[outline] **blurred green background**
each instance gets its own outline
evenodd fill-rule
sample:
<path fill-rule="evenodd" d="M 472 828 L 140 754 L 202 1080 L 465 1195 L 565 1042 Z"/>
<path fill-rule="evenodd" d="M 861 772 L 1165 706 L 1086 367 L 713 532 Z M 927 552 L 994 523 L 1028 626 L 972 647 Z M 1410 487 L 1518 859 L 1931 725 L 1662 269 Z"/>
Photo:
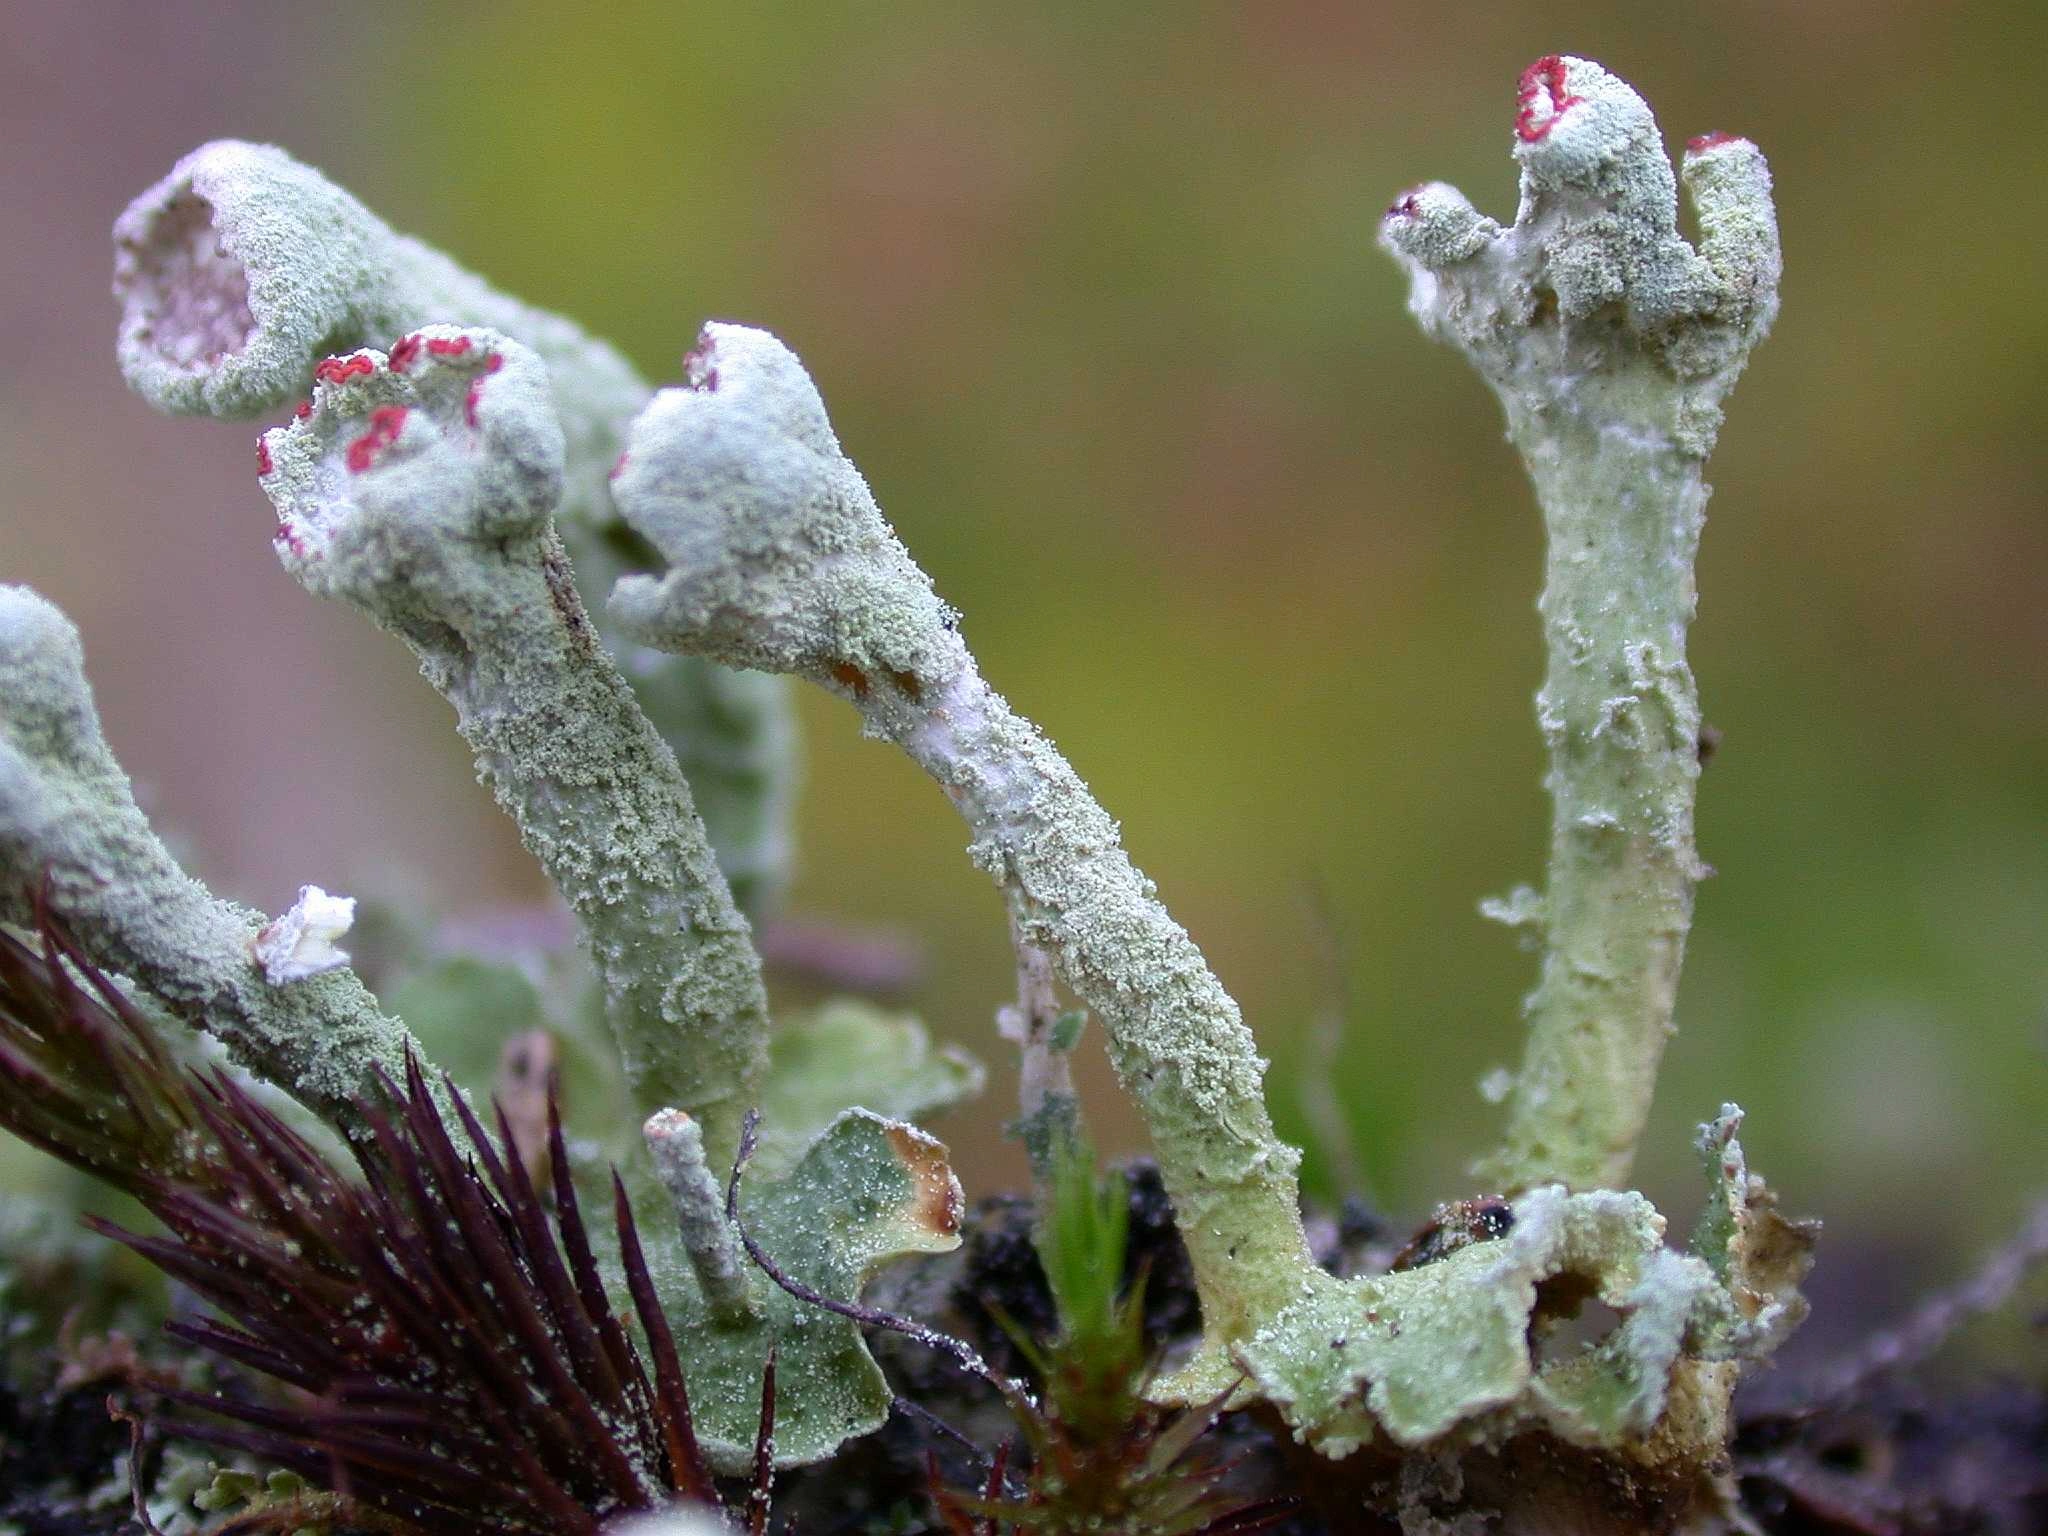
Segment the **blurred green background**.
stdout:
<path fill-rule="evenodd" d="M 166 421 L 125 394 L 113 364 L 106 227 L 125 200 L 208 136 L 275 139 L 509 290 L 582 319 L 663 379 L 706 316 L 768 324 L 802 352 L 890 517 L 957 606 L 990 677 L 1064 746 L 1241 1002 L 1271 1057 L 1275 1114 L 1304 1137 L 1303 1084 L 1331 1089 L 1375 1200 L 1407 1217 L 1454 1193 L 1497 1122 L 1473 1084 L 1514 1054 L 1532 961 L 1474 913 L 1479 897 L 1540 876 L 1545 819 L 1533 722 L 1540 524 L 1490 397 L 1460 359 L 1422 339 L 1372 235 L 1380 208 L 1405 184 L 1440 176 L 1501 217 L 1514 208 L 1508 141 L 1516 72 L 1549 50 L 1596 56 L 1643 90 L 1673 138 L 1725 128 L 1762 143 L 1777 177 L 1788 264 L 1782 321 L 1733 398 L 1713 481 L 1693 658 L 1722 748 L 1705 778 L 1699 841 L 1712 864 L 1642 1176 L 1652 1195 L 1691 1212 L 1690 1127 L 1728 1097 L 1749 1108 L 1752 1157 L 1851 1254 L 1867 1232 L 1902 1254 L 1900 1293 L 2006 1229 L 2048 1173 L 2048 524 L 2042 446 L 2048 7 L 1819 0 L 1585 4 L 668 4 L 161 4 L 14 5 L 0 52 L 1 173 L 0 579 L 34 583 L 81 623 L 110 737 L 197 872 L 272 911 L 306 881 L 469 908 L 533 899 L 540 883 L 398 645 L 302 595 L 274 564 L 248 429 Z M 1000 909 L 942 798 L 832 700 L 809 695 L 799 910 L 911 934 L 926 958 L 914 1005 L 997 1066 L 996 1107 L 946 1124 L 972 1194 L 1015 1182 L 1022 1163 L 996 1133 L 1011 1079 L 989 1015 L 1011 986 Z M 1090 1105 L 1112 1150 L 1142 1144 L 1092 1055 Z M 1348 1005 L 1340 1042 L 1316 1043 L 1341 968 Z M 1325 1191 L 1339 1154 L 1318 1140 L 1309 1183 Z"/>

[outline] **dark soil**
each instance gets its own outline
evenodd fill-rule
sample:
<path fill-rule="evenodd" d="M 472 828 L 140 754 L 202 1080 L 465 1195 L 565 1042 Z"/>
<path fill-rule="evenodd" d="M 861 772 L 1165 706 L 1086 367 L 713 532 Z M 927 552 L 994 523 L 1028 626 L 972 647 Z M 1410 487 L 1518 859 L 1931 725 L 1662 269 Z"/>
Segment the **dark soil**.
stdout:
<path fill-rule="evenodd" d="M 1740 1400 L 1734 1467 L 1745 1511 L 1768 1536 L 2018 1536 L 2048 1532 L 2048 1395 L 2038 1378 L 1944 1388 L 1912 1380 L 1876 1380 L 1848 1406 L 1821 1413 L 1802 1409 L 1797 1374 L 1783 1371 Z M 152 1382 L 168 1379 L 177 1362 L 173 1340 L 159 1338 L 137 1349 L 105 1341 L 32 1366 L 29 1379 L 0 1380 L 0 1531 L 19 1536 L 89 1536 L 138 1530 L 126 1499 L 112 1492 L 116 1469 L 130 1454 L 130 1426 L 110 1414 L 110 1404 L 146 1404 Z M 937 1529 L 927 1517 L 931 1465 L 951 1487 L 977 1486 L 986 1476 L 986 1453 L 1016 1436 L 1016 1425 L 997 1394 L 944 1357 L 896 1335 L 877 1334 L 876 1352 L 907 1403 L 882 1432 L 852 1444 L 829 1465 L 784 1474 L 774 1500 L 778 1518 L 808 1536 L 881 1530 L 908 1535 Z M 1031 1244 L 1029 1202 L 999 1197 L 978 1207 L 960 1251 L 885 1275 L 876 1303 L 935 1324 L 978 1348 L 1000 1371 L 1028 1379 L 1030 1364 L 1005 1326 L 1041 1338 L 1055 1328 L 1051 1299 Z M 1228 1486 L 1247 1501 L 1287 1493 L 1303 1499 L 1299 1512 L 1274 1529 L 1297 1536 L 1401 1531 L 1386 1514 L 1401 1484 L 1399 1463 L 1362 1457 L 1334 1465 L 1300 1452 L 1276 1425 L 1254 1414 L 1224 1415 L 1210 1434 L 1218 1460 L 1234 1462 Z M 1143 1280 L 1146 1334 L 1164 1358 L 1191 1341 L 1199 1325 L 1190 1273 L 1155 1171 L 1141 1163 L 1132 1169 L 1129 1281 Z M 1393 1244 L 1384 1226 L 1353 1210 L 1340 1222 L 1318 1224 L 1326 1259 L 1336 1269 L 1384 1261 Z M 1509 1451 L 1496 1468 L 1505 1479 L 1530 1475 L 1526 1454 Z M 139 1465 L 147 1482 L 160 1459 L 146 1447 Z"/>

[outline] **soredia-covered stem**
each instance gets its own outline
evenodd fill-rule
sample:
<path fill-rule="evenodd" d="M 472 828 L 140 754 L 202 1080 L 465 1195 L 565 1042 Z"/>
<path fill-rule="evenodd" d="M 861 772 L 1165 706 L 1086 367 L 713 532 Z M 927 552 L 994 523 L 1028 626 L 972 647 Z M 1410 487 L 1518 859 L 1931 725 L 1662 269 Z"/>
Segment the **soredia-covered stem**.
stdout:
<path fill-rule="evenodd" d="M 647 1119 L 642 1130 L 658 1179 L 669 1196 L 683 1246 L 714 1318 L 729 1325 L 754 1319 L 761 1312 L 757 1291 L 762 1282 L 744 1249 L 740 1234 L 726 1216 L 724 1191 L 706 1159 L 701 1129 L 691 1117 L 676 1110 L 662 1110 Z"/>
<path fill-rule="evenodd" d="M 335 964 L 275 953 L 266 973 L 264 939 L 278 930 L 260 914 L 218 899 L 177 865 L 136 805 L 128 780 L 102 736 L 76 630 L 57 608 L 24 587 L 0 586 L 0 922 L 33 927 L 39 898 L 64 922 L 97 965 L 130 978 L 191 1026 L 219 1037 L 249 1067 L 331 1121 L 356 1129 L 356 1105 L 376 1098 L 380 1069 L 388 1081 L 402 1081 L 416 1044 L 400 1022 L 384 1015 L 351 970 Z"/>
<path fill-rule="evenodd" d="M 197 149 L 131 204 L 115 224 L 115 292 L 122 305 L 118 357 L 131 387 L 161 410 L 236 419 L 280 414 L 308 392 L 322 359 L 371 345 L 400 356 L 419 345 L 418 329 L 433 322 L 488 327 L 532 348 L 544 360 L 565 448 L 557 526 L 590 590 L 602 594 L 634 558 L 603 489 L 628 421 L 646 403 L 650 389 L 618 351 L 563 318 L 512 299 L 418 240 L 397 233 L 345 191 L 276 147 L 221 140 Z M 650 717 L 669 742 L 696 791 L 724 868 L 751 908 L 770 903 L 788 874 L 796 750 L 786 686 L 776 680 L 641 654 L 621 659 Z"/>
<path fill-rule="evenodd" d="M 698 1118 L 713 1159 L 730 1159 L 765 1062 L 766 1001 L 748 928 L 715 864 L 685 781 L 588 623 L 549 515 L 560 489 L 562 445 L 543 368 L 534 353 L 490 331 L 427 327 L 389 357 L 368 350 L 323 363 L 309 413 L 264 437 L 261 483 L 280 513 L 275 542 L 289 573 L 315 594 L 343 599 L 409 642 L 429 679 L 450 700 L 483 777 L 580 919 L 601 978 L 632 1094 L 643 1114 L 675 1106 Z"/>
<path fill-rule="evenodd" d="M 687 360 L 688 387 L 662 391 L 635 424 L 613 493 L 626 520 L 671 562 L 664 577 L 628 577 L 613 592 L 613 617 L 646 643 L 736 665 L 804 676 L 854 702 L 872 733 L 896 742 L 939 782 L 973 830 L 972 858 L 1003 887 L 1023 940 L 1048 951 L 1068 985 L 1104 1022 L 1113 1063 L 1143 1110 L 1200 1286 L 1212 1373 L 1228 1345 L 1294 1296 L 1311 1267 L 1297 1214 L 1296 1152 L 1276 1138 L 1261 1092 L 1262 1063 L 1235 1004 L 1122 849 L 1117 828 L 1064 758 L 983 681 L 949 610 L 883 519 L 861 477 L 840 450 L 814 386 L 791 351 L 765 332 L 713 324 Z"/>
<path fill-rule="evenodd" d="M 1086 1019 L 1082 1012 L 1063 1013 L 1058 1005 L 1052 957 L 1025 936 L 1013 912 L 1010 923 L 1017 975 L 1017 999 L 997 1012 L 999 1033 L 1019 1046 L 1019 1117 L 1013 1131 L 1023 1141 L 1036 1186 L 1042 1196 L 1050 1193 L 1052 1178 L 1081 1134 L 1079 1101 L 1072 1078 L 1071 1053 Z"/>
<path fill-rule="evenodd" d="M 1557 1180 L 1576 1188 L 1624 1185 L 1671 1024 L 1695 884 L 1703 875 L 1692 828 L 1702 725 L 1684 642 L 1695 607 L 1693 567 L 1708 493 L 1701 473 L 1720 424 L 1720 403 L 1775 314 L 1779 253 L 1767 169 L 1755 145 L 1719 133 L 1694 140 L 1683 167 L 1703 234 L 1697 253 L 1677 232 L 1676 184 L 1653 116 L 1635 91 L 1593 63 L 1553 55 L 1524 72 L 1515 127 L 1522 196 L 1515 224 L 1503 230 L 1451 188 L 1436 183 L 1407 192 L 1384 215 L 1380 240 L 1412 276 L 1411 307 L 1427 331 L 1460 347 L 1497 393 L 1543 509 L 1548 545 L 1541 612 L 1549 662 L 1538 705 L 1554 808 L 1547 889 L 1488 904 L 1489 914 L 1534 929 L 1542 939 L 1541 979 L 1526 1004 L 1531 1033 L 1514 1087 L 1505 1144 L 1487 1170 L 1513 1191 Z"/>

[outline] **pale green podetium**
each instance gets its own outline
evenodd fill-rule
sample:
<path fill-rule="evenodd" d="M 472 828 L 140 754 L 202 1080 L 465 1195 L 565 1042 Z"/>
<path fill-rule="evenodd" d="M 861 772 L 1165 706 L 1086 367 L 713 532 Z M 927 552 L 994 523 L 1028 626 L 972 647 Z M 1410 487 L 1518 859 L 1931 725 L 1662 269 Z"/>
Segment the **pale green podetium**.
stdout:
<path fill-rule="evenodd" d="M 222 1039 L 242 1062 L 331 1120 L 354 1128 L 356 1101 L 375 1096 L 377 1070 L 400 1082 L 415 1042 L 400 1022 L 385 1015 L 351 970 L 337 966 L 277 985 L 256 958 L 264 916 L 216 897 L 177 865 L 134 801 L 129 781 L 102 736 L 76 629 L 53 605 L 24 587 L 0 585 L 0 887 L 0 921 L 31 929 L 39 891 L 96 964 L 135 981 L 189 1025 Z M 436 1073 L 428 1073 L 436 1095 L 444 1091 Z"/>
<path fill-rule="evenodd" d="M 1500 388 L 1553 520 L 1549 619 L 1556 666 L 1545 696 L 1561 821 L 1532 1066 L 1523 1073 L 1510 1177 L 1520 1191 L 1505 1232 L 1418 1268 L 1339 1282 L 1311 1262 L 1296 1211 L 1296 1152 L 1275 1137 L 1261 1093 L 1262 1062 L 1234 1004 L 1120 847 L 1117 829 L 1063 758 L 984 683 L 948 609 L 893 532 L 835 438 L 817 391 L 791 351 L 766 332 L 713 324 L 686 361 L 686 387 L 662 391 L 636 421 L 613 493 L 624 519 L 670 562 L 666 574 L 620 580 L 610 609 L 645 644 L 810 679 L 855 703 L 870 733 L 897 743 L 936 778 L 973 830 L 972 857 L 1005 891 L 1021 945 L 1039 947 L 1105 1027 L 1113 1063 L 1144 1114 L 1201 1292 L 1204 1348 L 1159 1394 L 1212 1392 L 1234 1381 L 1279 1407 L 1299 1438 L 1335 1456 L 1373 1442 L 1417 1449 L 1530 1430 L 1701 1474 L 1723 1450 L 1738 1358 L 1766 1353 L 1792 1319 L 1811 1234 L 1784 1228 L 1732 1142 L 1733 1115 L 1715 1124 L 1717 1217 L 1704 1256 L 1667 1250 L 1662 1219 L 1638 1193 L 1566 1188 L 1618 1179 L 1642 1124 L 1698 869 L 1690 838 L 1697 716 L 1683 654 L 1705 453 L 1721 396 L 1768 317 L 1776 267 L 1761 158 L 1739 142 L 1705 144 L 1689 163 L 1708 235 L 1700 257 L 1676 237 L 1673 181 L 1647 111 L 1628 88 L 1580 61 L 1543 61 L 1524 110 L 1524 218 L 1504 233 L 1446 189 L 1425 189 L 1395 206 L 1386 238 L 1415 270 L 1418 313 L 1465 346 Z M 1545 1363 L 1531 1349 L 1589 1294 L 1623 1317 L 1600 1345 Z"/>
<path fill-rule="evenodd" d="M 482 778 L 519 824 L 522 838 L 578 914 L 601 979 L 630 1090 L 642 1116 L 676 1107 L 698 1119 L 714 1166 L 730 1160 L 765 1067 L 768 1008 L 748 925 L 721 878 L 683 777 L 588 622 L 550 516 L 561 490 L 562 440 L 543 366 L 535 353 L 491 331 L 432 326 L 397 360 L 365 350 L 323 370 L 308 416 L 266 434 L 263 486 L 280 515 L 275 544 L 288 571 L 310 592 L 344 600 L 408 642 L 428 679 L 451 701 Z"/>
<path fill-rule="evenodd" d="M 603 490 L 627 424 L 651 393 L 624 355 L 569 321 L 506 296 L 431 247 L 393 230 L 344 190 L 276 147 L 225 140 L 202 145 L 131 203 L 115 224 L 115 294 L 123 306 L 117 354 L 130 387 L 160 410 L 233 419 L 280 415 L 308 391 L 321 359 L 370 345 L 388 349 L 428 323 L 475 325 L 501 332 L 540 354 L 565 444 L 557 524 L 588 592 L 601 593 L 639 558 Z M 792 859 L 789 826 L 796 779 L 796 744 L 787 687 L 776 680 L 620 648 L 619 662 L 694 787 L 724 870 L 750 912 L 773 906 Z"/>
<path fill-rule="evenodd" d="M 1296 1152 L 1275 1135 L 1261 1092 L 1263 1064 L 1236 1006 L 1122 849 L 1117 828 L 1064 758 L 983 681 L 947 607 L 884 520 L 862 478 L 840 450 L 815 387 L 793 353 L 765 331 L 712 324 L 688 358 L 689 388 L 663 390 L 635 423 L 613 494 L 626 520 L 671 562 L 665 576 L 622 579 L 611 603 L 620 626 L 649 645 L 806 678 L 855 702 L 871 733 L 897 743 L 937 780 L 971 827 L 973 860 L 1004 887 L 1021 942 L 1045 950 L 1069 986 L 1103 1021 L 1114 1066 L 1143 1111 L 1196 1273 L 1207 1346 L 1184 1388 L 1210 1392 L 1232 1375 L 1228 1344 L 1292 1301 L 1313 1269 L 1297 1213 Z"/>
<path fill-rule="evenodd" d="M 1412 276 L 1411 309 L 1428 332 L 1459 347 L 1498 395 L 1542 506 L 1549 541 L 1541 612 L 1549 666 L 1537 703 L 1554 805 L 1547 888 L 1487 909 L 1541 938 L 1541 978 L 1525 1005 L 1530 1028 L 1502 1149 L 1483 1166 L 1488 1180 L 1513 1193 L 1555 1180 L 1577 1189 L 1625 1186 L 1668 1034 L 1701 863 L 1693 839 L 1701 718 L 1684 644 L 1695 607 L 1694 562 L 1708 492 L 1701 473 L 1721 421 L 1720 404 L 1776 313 L 1780 256 L 1767 167 L 1753 143 L 1719 134 L 1694 141 L 1682 168 L 1703 235 L 1697 252 L 1678 233 L 1675 177 L 1650 110 L 1631 88 L 1588 60 L 1550 57 L 1524 73 L 1515 153 L 1521 167 L 1521 203 L 1514 225 L 1502 229 L 1448 185 L 1429 184 L 1403 195 L 1382 218 L 1380 240 Z"/>
<path fill-rule="evenodd" d="M 762 1368 L 772 1351 L 785 1374 L 777 1393 L 777 1460 L 813 1461 L 884 1420 L 892 1395 L 854 1325 L 767 1284 L 745 1260 L 719 1200 L 718 1177 L 735 1162 L 741 1118 L 767 1094 L 767 1004 L 748 923 L 732 901 L 676 764 L 589 624 L 549 518 L 561 486 L 562 445 L 543 366 L 533 352 L 492 331 L 430 325 L 398 358 L 360 351 L 325 371 L 306 418 L 266 433 L 264 487 L 279 511 L 277 546 L 289 573 L 312 592 L 346 601 L 409 644 L 428 678 L 451 702 L 480 773 L 578 917 L 606 992 L 608 1013 L 652 1165 L 676 1215 L 675 1240 L 648 1243 L 649 1271 L 674 1324 L 708 1454 L 727 1471 L 744 1467 L 755 1425 Z M 825 1295 L 850 1303 L 873 1268 L 902 1253 L 942 1251 L 956 1244 L 960 1195 L 939 1145 L 899 1120 L 848 1109 L 810 1139 L 785 1176 L 749 1189 L 745 1219 L 782 1268 Z"/>

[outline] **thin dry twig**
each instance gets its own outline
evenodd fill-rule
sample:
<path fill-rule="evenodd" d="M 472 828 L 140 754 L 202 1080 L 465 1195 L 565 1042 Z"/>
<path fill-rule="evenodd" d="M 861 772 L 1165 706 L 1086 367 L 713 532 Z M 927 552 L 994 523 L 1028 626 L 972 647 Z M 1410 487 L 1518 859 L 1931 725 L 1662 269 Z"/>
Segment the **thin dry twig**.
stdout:
<path fill-rule="evenodd" d="M 1988 1255 L 1971 1276 L 1926 1298 L 1897 1325 L 1880 1331 L 1820 1372 L 1805 1406 L 1814 1412 L 1838 1407 L 1862 1393 L 1875 1379 L 1918 1364 L 1934 1354 L 1959 1327 L 2002 1306 L 2036 1265 L 2048 1260 L 2048 1196 L 2037 1201 L 2016 1233 Z"/>

